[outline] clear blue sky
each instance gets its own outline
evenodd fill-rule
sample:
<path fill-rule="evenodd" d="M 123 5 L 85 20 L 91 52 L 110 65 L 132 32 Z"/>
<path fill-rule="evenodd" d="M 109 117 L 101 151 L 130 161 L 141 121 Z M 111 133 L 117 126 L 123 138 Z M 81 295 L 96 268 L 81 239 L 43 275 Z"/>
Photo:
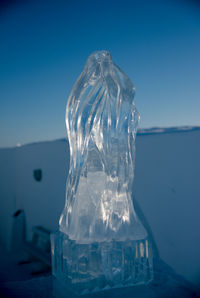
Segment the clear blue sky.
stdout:
<path fill-rule="evenodd" d="M 136 86 L 136 105 L 141 116 L 140 127 L 164 126 L 200 125 L 200 6 L 197 1 L 162 0 L 158 1 L 97 0 L 63 1 L 7 1 L 1 6 L 0 17 L 0 147 L 14 146 L 18 143 L 22 144 L 42 140 L 49 140 L 66 136 L 65 121 L 65 108 L 68 96 L 75 81 L 81 72 L 87 58 L 93 51 L 106 49 L 110 51 L 114 60 L 128 75 Z"/>

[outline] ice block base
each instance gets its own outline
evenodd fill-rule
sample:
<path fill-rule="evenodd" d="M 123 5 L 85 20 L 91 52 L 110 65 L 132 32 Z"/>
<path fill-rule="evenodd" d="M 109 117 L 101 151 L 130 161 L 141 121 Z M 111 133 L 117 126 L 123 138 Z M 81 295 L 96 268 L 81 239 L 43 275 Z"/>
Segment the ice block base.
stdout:
<path fill-rule="evenodd" d="M 153 262 L 151 246 L 148 239 L 120 241 L 100 242 L 85 244 L 76 243 L 76 241 L 72 240 L 65 234 L 59 231 L 51 235 L 52 263 L 52 273 L 62 284 L 74 292 L 79 295 L 119 287 L 134 286 L 149 283 L 153 278 Z"/>

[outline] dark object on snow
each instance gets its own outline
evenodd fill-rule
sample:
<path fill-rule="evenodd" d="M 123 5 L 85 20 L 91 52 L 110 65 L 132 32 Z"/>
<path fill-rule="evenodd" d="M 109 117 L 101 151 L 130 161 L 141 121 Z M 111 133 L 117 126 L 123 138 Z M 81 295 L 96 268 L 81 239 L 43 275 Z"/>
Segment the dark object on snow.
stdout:
<path fill-rule="evenodd" d="M 26 232 L 25 230 L 26 226 L 25 219 L 25 214 L 23 210 L 19 209 L 13 214 L 12 219 L 12 230 L 10 246 L 10 250 L 17 250 L 22 246 L 25 241 L 25 236 Z"/>
<path fill-rule="evenodd" d="M 38 181 L 38 182 L 42 180 L 42 170 L 40 169 L 36 169 L 33 171 L 33 175 L 36 181 Z"/>
<path fill-rule="evenodd" d="M 51 259 L 50 240 L 50 231 L 41 226 L 36 226 L 34 227 L 33 228 L 33 232 L 32 241 L 28 242 L 28 241 L 25 242 L 24 247 L 30 254 L 30 255 L 44 263 L 49 266 L 51 266 Z"/>

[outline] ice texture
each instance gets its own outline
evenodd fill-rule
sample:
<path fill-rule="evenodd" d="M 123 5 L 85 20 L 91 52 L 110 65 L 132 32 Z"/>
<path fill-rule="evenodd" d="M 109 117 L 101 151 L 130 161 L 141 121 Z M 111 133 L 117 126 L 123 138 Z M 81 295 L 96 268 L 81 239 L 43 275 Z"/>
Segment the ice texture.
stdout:
<path fill-rule="evenodd" d="M 78 243 L 89 243 L 115 240 L 119 241 L 143 239 L 147 237 L 146 231 L 137 216 L 134 209 L 131 192 L 134 174 L 135 139 L 139 116 L 134 103 L 135 88 L 131 81 L 121 69 L 113 63 L 111 55 L 108 51 L 99 51 L 90 55 L 83 71 L 73 87 L 67 103 L 66 112 L 66 122 L 67 132 L 70 148 L 70 167 L 66 189 L 66 203 L 59 222 L 60 230 Z"/>
<path fill-rule="evenodd" d="M 68 99 L 66 111 L 66 123 L 70 149 L 70 166 L 66 189 L 66 203 L 59 222 L 59 231 L 51 235 L 52 251 L 52 265 L 53 273 L 63 284 L 68 286 L 78 294 L 82 294 L 117 287 L 129 286 L 147 283 L 153 279 L 152 251 L 147 232 L 136 214 L 133 204 L 131 192 L 134 174 L 135 138 L 139 116 L 134 103 L 134 86 L 130 80 L 112 61 L 111 55 L 107 50 L 94 53 L 89 57 L 82 73 L 75 84 Z"/>
<path fill-rule="evenodd" d="M 66 286 L 76 293 L 79 294 L 86 294 L 91 292 L 95 292 L 103 290 L 108 290 L 114 287 L 124 287 L 145 284 L 152 280 L 153 275 L 152 256 L 151 246 L 148 239 L 138 240 L 117 241 L 95 242 L 88 244 L 81 244 L 71 239 L 65 234 L 59 231 L 51 236 L 52 246 L 52 261 L 53 275 L 57 277 L 57 279 L 61 281 L 61 285 Z"/>

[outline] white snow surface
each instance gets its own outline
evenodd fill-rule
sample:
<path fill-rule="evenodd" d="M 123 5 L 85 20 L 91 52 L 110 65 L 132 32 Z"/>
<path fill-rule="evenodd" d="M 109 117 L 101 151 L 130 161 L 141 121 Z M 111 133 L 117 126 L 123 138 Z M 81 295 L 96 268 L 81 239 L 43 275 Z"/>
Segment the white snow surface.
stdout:
<path fill-rule="evenodd" d="M 82 296 L 80 297 L 105 297 L 105 298 L 113 296 L 116 297 L 129 297 L 140 298 L 138 297 L 146 298 L 177 297 L 184 298 L 199 297 L 198 291 L 189 283 L 182 278 L 173 273 L 170 268 L 163 263 L 160 264 L 158 275 L 159 274 L 160 278 L 152 283 L 146 286 L 139 286 L 106 290 Z M 78 297 L 69 290 L 71 289 L 62 288 L 62 285 L 52 276 L 47 276 L 23 281 L 18 281 L 3 283 L 0 284 L 0 291 L 1 297 L 34 297 L 36 298 L 41 297 L 45 298 L 46 297 L 50 298 L 51 297 L 59 298 L 64 297 Z"/>
<path fill-rule="evenodd" d="M 185 127 L 183 128 L 154 128 L 139 131 L 136 140 L 136 157 L 135 178 L 133 188 L 135 204 L 139 206 L 152 232 L 160 257 L 178 273 L 200 287 L 200 218 L 199 214 L 200 206 L 200 127 Z M 41 225 L 52 230 L 57 230 L 59 218 L 65 202 L 65 187 L 69 164 L 69 149 L 67 141 L 63 140 L 36 143 L 14 148 L 4 148 L 0 149 L 0 239 L 0 245 L 9 248 L 14 219 L 12 215 L 16 210 L 21 209 L 25 210 L 28 240 L 31 238 L 32 226 Z M 33 178 L 33 169 L 42 169 L 42 181 L 38 182 Z"/>
<path fill-rule="evenodd" d="M 31 276 L 35 263 L 19 265 L 19 261 L 25 258 L 21 251 L 15 251 L 15 253 L 8 253 L 1 249 L 0 260 L 0 297 L 27 297 L 42 298 L 49 297 L 47 298 L 78 297 L 68 288 L 64 287 L 51 275 L 40 276 L 35 279 Z M 182 298 L 199 297 L 200 291 L 189 282 L 182 277 L 176 274 L 173 269 L 168 266 L 168 265 L 159 258 L 154 261 L 154 280 L 147 285 L 143 285 L 132 287 L 111 289 L 98 292 L 91 293 L 88 295 L 81 297 L 103 297 L 107 298 L 113 296 L 121 298 L 125 297 L 144 298 L 179 297 Z"/>

